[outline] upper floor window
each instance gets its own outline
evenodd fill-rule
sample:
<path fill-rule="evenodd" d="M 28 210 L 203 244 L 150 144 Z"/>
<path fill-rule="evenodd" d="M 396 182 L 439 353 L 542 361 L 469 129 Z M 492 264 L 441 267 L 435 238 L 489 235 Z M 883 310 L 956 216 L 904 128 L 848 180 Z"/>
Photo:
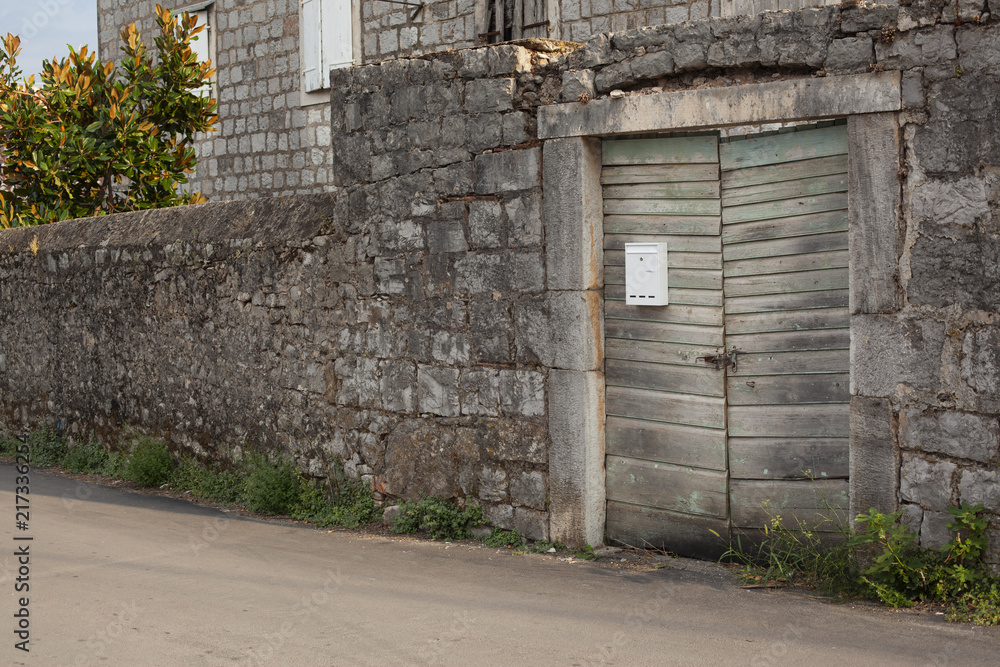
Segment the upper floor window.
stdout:
<path fill-rule="evenodd" d="M 212 2 L 203 2 L 177 10 L 174 15 L 180 16 L 184 11 L 197 18 L 197 26 L 204 26 L 203 30 L 191 37 L 190 46 L 196 56 L 199 63 L 207 61 L 211 61 L 214 70 L 215 66 L 215 57 L 213 39 L 213 29 L 209 13 Z M 214 79 L 195 91 L 202 95 L 212 95 Z"/>
<path fill-rule="evenodd" d="M 495 43 L 530 37 L 551 37 L 548 5 L 550 0 L 485 0 L 484 10 L 480 15 L 479 43 Z"/>
<path fill-rule="evenodd" d="M 301 0 L 300 11 L 300 55 L 304 91 L 309 92 L 329 88 L 329 72 L 331 68 L 352 66 L 353 62 L 353 21 L 351 0 Z"/>

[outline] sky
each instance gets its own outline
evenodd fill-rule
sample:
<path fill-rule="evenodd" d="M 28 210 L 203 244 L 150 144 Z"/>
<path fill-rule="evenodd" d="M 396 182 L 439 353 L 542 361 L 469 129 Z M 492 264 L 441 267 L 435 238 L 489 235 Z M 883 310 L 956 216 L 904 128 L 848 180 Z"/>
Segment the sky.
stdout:
<path fill-rule="evenodd" d="M 16 61 L 26 76 L 40 73 L 43 60 L 67 57 L 69 52 L 67 43 L 77 48 L 86 44 L 92 52 L 97 49 L 97 0 L 0 0 L 0 38 L 11 32 L 20 37 L 22 50 Z"/>

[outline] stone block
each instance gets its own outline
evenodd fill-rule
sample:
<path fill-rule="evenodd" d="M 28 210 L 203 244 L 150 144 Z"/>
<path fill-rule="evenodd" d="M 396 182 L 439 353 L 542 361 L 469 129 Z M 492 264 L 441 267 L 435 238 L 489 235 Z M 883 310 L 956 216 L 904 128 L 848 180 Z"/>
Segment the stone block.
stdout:
<path fill-rule="evenodd" d="M 671 74 L 674 70 L 674 62 L 671 53 L 667 51 L 657 51 L 634 58 L 631 62 L 631 74 L 637 79 L 657 79 Z"/>
<path fill-rule="evenodd" d="M 940 386 L 941 360 L 946 334 L 944 322 L 877 315 L 854 315 L 851 321 L 851 395 L 857 396 L 888 397 L 896 391 L 897 384 L 931 391 L 937 391 Z"/>
<path fill-rule="evenodd" d="M 867 71 L 875 59 L 874 47 L 872 38 L 852 38 L 832 40 L 829 46 L 823 68 L 829 73 L 836 73 L 858 71 Z"/>
<path fill-rule="evenodd" d="M 588 544 L 595 547 L 603 545 L 605 520 L 604 451 L 604 377 L 597 370 L 588 372 L 553 370 L 549 374 L 549 432 L 551 439 L 548 459 L 551 539 L 573 546 Z"/>
<path fill-rule="evenodd" d="M 470 238 L 473 245 L 482 248 L 494 248 L 502 245 L 503 215 L 501 204 L 494 200 L 474 200 L 469 202 L 469 224 Z"/>
<path fill-rule="evenodd" d="M 515 417 L 528 417 L 543 416 L 545 412 L 545 377 L 542 373 L 534 371 L 505 370 L 500 370 L 500 401 L 502 414 Z"/>
<path fill-rule="evenodd" d="M 852 34 L 874 30 L 880 30 L 885 26 L 897 26 L 898 7 L 894 6 L 873 4 L 874 5 L 863 4 L 850 9 L 846 9 L 840 12 L 840 27 L 842 32 Z"/>
<path fill-rule="evenodd" d="M 902 500 L 919 504 L 926 510 L 945 511 L 951 503 L 952 481 L 957 468 L 954 463 L 925 458 L 903 451 L 900 472 L 900 496 Z"/>
<path fill-rule="evenodd" d="M 452 221 L 431 222 L 426 225 L 426 240 L 428 253 L 448 253 L 465 252 L 468 248 L 465 236 L 463 221 Z"/>
<path fill-rule="evenodd" d="M 920 526 L 919 539 L 920 546 L 926 549 L 938 550 L 946 546 L 953 535 L 947 526 L 952 520 L 950 513 L 927 510 L 923 512 L 922 522 Z"/>
<path fill-rule="evenodd" d="M 854 517 L 873 508 L 883 513 L 890 513 L 896 510 L 896 490 L 897 468 L 892 429 L 892 409 L 888 401 L 883 399 L 854 396 L 851 400 L 850 431 L 850 495 L 849 516 Z"/>
<path fill-rule="evenodd" d="M 912 408 L 903 413 L 900 425 L 900 446 L 986 463 L 996 458 L 1000 447 L 1000 428 L 996 416 L 987 416 L 953 411 L 921 410 L 916 408 Z"/>
<path fill-rule="evenodd" d="M 548 513 L 543 511 L 537 511 L 521 507 L 514 507 L 514 528 L 520 532 L 522 536 L 532 540 L 549 540 L 549 520 Z"/>
<path fill-rule="evenodd" d="M 509 490 L 511 501 L 514 505 L 524 506 L 538 510 L 545 510 L 547 492 L 545 475 L 540 472 L 522 472 L 514 476 L 509 485 Z"/>
<path fill-rule="evenodd" d="M 1000 471 L 993 469 L 985 469 L 978 468 L 963 470 L 958 488 L 960 501 L 970 505 L 983 504 L 989 512 L 997 513 L 1000 509 Z"/>
<path fill-rule="evenodd" d="M 493 77 L 505 76 L 527 72 L 531 70 L 531 52 L 523 47 L 510 44 L 504 44 L 488 48 L 487 56 L 489 75 Z"/>
<path fill-rule="evenodd" d="M 498 416 L 500 412 L 500 386 L 499 371 L 486 368 L 474 368 L 463 371 L 461 378 L 461 411 L 463 415 L 490 416 Z"/>
<path fill-rule="evenodd" d="M 538 253 L 508 251 L 495 254 L 469 253 L 455 263 L 455 289 L 461 294 L 477 294 L 509 291 L 531 293 L 540 292 L 544 286 L 544 270 L 541 258 Z"/>
<path fill-rule="evenodd" d="M 388 360 L 381 363 L 381 382 L 382 404 L 384 409 L 396 412 L 412 412 L 415 406 L 414 399 L 414 390 L 416 383 L 416 368 L 412 362 L 404 360 Z"/>
<path fill-rule="evenodd" d="M 952 230 L 948 232 L 960 238 L 954 239 L 929 233 L 918 237 L 910 252 L 910 266 L 911 276 L 906 286 L 907 300 L 914 305 L 928 305 L 944 308 L 954 305 L 973 310 L 994 311 L 1000 308 L 1000 245 L 992 234 L 985 234 L 977 230 Z"/>
<path fill-rule="evenodd" d="M 903 503 L 900 508 L 902 512 L 900 520 L 901 525 L 907 527 L 911 533 L 919 537 L 921 526 L 923 520 L 924 510 L 918 505 L 907 503 Z M 855 523 L 855 530 L 860 531 L 864 527 Z"/>
<path fill-rule="evenodd" d="M 503 143 L 502 135 L 503 127 L 501 114 L 493 112 L 468 118 L 465 124 L 465 148 L 474 153 L 479 153 L 483 151 L 499 147 Z"/>
<path fill-rule="evenodd" d="M 542 205 L 540 192 L 532 192 L 508 199 L 504 204 L 504 208 L 508 222 L 508 245 L 512 247 L 540 245 L 542 240 Z"/>
<path fill-rule="evenodd" d="M 1000 329 L 992 327 L 977 329 L 966 334 L 962 347 L 961 376 L 963 381 L 976 392 L 977 398 L 988 401 L 1000 401 Z"/>
<path fill-rule="evenodd" d="M 432 366 L 422 366 L 418 366 L 417 384 L 418 408 L 420 412 L 449 417 L 459 416 L 460 412 L 460 403 L 458 389 L 459 372 L 457 369 Z"/>
<path fill-rule="evenodd" d="M 508 486 L 507 473 L 501 468 L 489 466 L 483 466 L 479 474 L 479 498 L 486 501 L 503 501 L 507 499 L 507 490 Z"/>
<path fill-rule="evenodd" d="M 546 247 L 546 263 L 548 287 L 555 290 L 582 290 L 599 289 L 603 282 L 603 202 L 600 183 L 601 149 L 599 141 L 585 138 L 570 138 L 547 141 L 544 148 L 543 195 Z"/>
<path fill-rule="evenodd" d="M 571 102 L 581 101 L 584 99 L 594 99 L 596 96 L 596 90 L 594 80 L 595 75 L 593 70 L 571 70 L 563 73 L 562 80 L 562 87 L 561 96 L 564 101 Z"/>
<path fill-rule="evenodd" d="M 530 189 L 540 186 L 541 153 L 538 147 L 534 148 L 504 151 L 497 153 L 482 154 L 475 156 L 475 192 L 481 195 Z"/>
<path fill-rule="evenodd" d="M 966 235 L 963 231 L 952 229 L 957 227 L 971 229 L 991 214 L 986 181 L 978 177 L 966 177 L 955 180 L 927 179 L 914 185 L 910 200 L 911 218 L 920 224 L 921 232 L 944 236 L 955 240 L 964 239 Z"/>
<path fill-rule="evenodd" d="M 603 360 L 603 340 L 601 322 L 603 300 L 599 291 L 580 292 L 554 292 L 542 297 L 527 297 L 516 301 L 514 317 L 517 360 L 526 363 L 539 363 L 547 367 L 574 370 L 595 370 L 601 367 Z"/>
<path fill-rule="evenodd" d="M 975 74 L 997 72 L 1000 67 L 1000 32 L 994 30 L 961 30 L 956 33 L 958 53 L 964 73 Z M 1000 10 L 998 6 L 994 11 Z"/>
<path fill-rule="evenodd" d="M 597 93 L 606 93 L 613 89 L 633 84 L 636 82 L 631 69 L 631 62 L 622 62 L 613 64 L 603 68 L 596 74 L 594 82 Z"/>
<path fill-rule="evenodd" d="M 473 340 L 473 357 L 477 362 L 506 363 L 513 360 L 511 351 L 514 331 L 510 303 L 506 301 L 494 300 L 492 294 L 471 300 L 469 311 L 469 327 L 478 334 Z"/>
<path fill-rule="evenodd" d="M 851 313 L 888 313 L 897 311 L 900 296 L 898 286 L 898 255 L 901 244 L 899 214 L 899 160 L 900 144 L 898 122 L 893 114 L 852 115 L 848 121 L 848 147 L 850 156 L 848 177 L 850 197 L 849 216 L 849 244 L 852 254 L 849 270 L 850 291 L 849 304 Z"/>
<path fill-rule="evenodd" d="M 421 496 L 437 495 L 447 499 L 478 495 L 479 453 L 470 430 L 442 428 L 436 421 L 424 419 L 409 419 L 397 424 L 386 437 L 384 482 L 386 494 L 409 500 L 418 500 Z"/>
<path fill-rule="evenodd" d="M 510 530 L 514 528 L 514 509 L 510 504 L 482 503 L 483 515 L 489 523 L 498 528 L 505 530 Z"/>
<path fill-rule="evenodd" d="M 463 195 L 472 191 L 472 174 L 473 170 L 471 161 L 462 161 L 433 171 L 433 192 L 439 195 Z"/>
<path fill-rule="evenodd" d="M 502 115 L 502 143 L 506 146 L 515 145 L 531 141 L 533 138 L 532 134 L 533 120 L 532 116 L 522 111 L 515 112 Z"/>
<path fill-rule="evenodd" d="M 957 48 L 954 26 L 941 25 L 932 29 L 917 32 L 899 33 L 891 43 L 876 42 L 875 48 L 877 61 L 887 68 L 906 70 L 922 66 L 941 66 L 948 65 L 953 67 L 957 56 Z"/>
<path fill-rule="evenodd" d="M 472 113 L 502 112 L 513 110 L 514 80 L 509 78 L 501 79 L 483 79 L 471 81 L 465 85 L 464 105 L 467 112 Z"/>
<path fill-rule="evenodd" d="M 483 457 L 497 462 L 514 462 L 544 465 L 548 459 L 548 431 L 544 424 L 515 419 L 492 419 L 484 418 L 477 421 L 476 441 Z"/>

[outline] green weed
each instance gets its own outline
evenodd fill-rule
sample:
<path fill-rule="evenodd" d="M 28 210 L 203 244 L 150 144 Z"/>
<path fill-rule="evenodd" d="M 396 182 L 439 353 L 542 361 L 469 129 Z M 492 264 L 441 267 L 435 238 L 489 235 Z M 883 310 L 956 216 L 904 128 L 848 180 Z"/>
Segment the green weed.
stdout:
<path fill-rule="evenodd" d="M 62 467 L 71 472 L 78 473 L 93 473 L 100 472 L 106 464 L 109 453 L 100 443 L 93 439 L 88 440 L 69 447 L 61 463 Z"/>
<path fill-rule="evenodd" d="M 168 482 L 173 474 L 174 460 L 165 442 L 161 440 L 147 436 L 139 436 L 133 443 L 124 466 L 124 476 L 137 484 L 147 487 L 158 487 Z"/>
<path fill-rule="evenodd" d="M 286 459 L 258 453 L 248 455 L 245 464 L 246 477 L 241 501 L 248 510 L 268 514 L 291 514 L 295 508 L 299 497 L 299 476 L 292 462 Z"/>
<path fill-rule="evenodd" d="M 492 530 L 491 534 L 480 539 L 486 546 L 495 547 L 505 547 L 514 548 L 521 547 L 523 542 L 522 536 L 517 530 L 505 531 L 496 527 Z"/>
<path fill-rule="evenodd" d="M 54 428 L 47 427 L 31 432 L 28 441 L 30 456 L 30 464 L 35 467 L 52 467 L 60 464 L 67 453 L 67 445 Z"/>
<path fill-rule="evenodd" d="M 429 496 L 413 502 L 402 501 L 399 505 L 401 511 L 396 517 L 392 526 L 392 531 L 398 533 L 407 533 L 426 532 L 434 539 L 467 539 L 471 537 L 469 529 L 484 525 L 485 521 L 480 506 L 472 506 L 463 510 L 437 496 Z"/>

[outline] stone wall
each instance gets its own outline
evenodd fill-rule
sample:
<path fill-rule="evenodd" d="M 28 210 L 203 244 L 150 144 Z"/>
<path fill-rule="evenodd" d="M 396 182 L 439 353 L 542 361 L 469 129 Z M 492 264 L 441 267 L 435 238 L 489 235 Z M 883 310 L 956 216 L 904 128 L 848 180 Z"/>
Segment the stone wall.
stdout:
<path fill-rule="evenodd" d="M 851 204 L 852 216 L 866 206 L 878 222 L 871 237 L 852 236 L 852 500 L 855 510 L 901 508 L 926 545 L 940 544 L 949 504 L 985 502 L 992 515 L 992 559 L 1000 548 L 1000 271 L 1000 144 L 996 137 L 1000 91 L 1000 30 L 986 5 L 920 1 L 901 6 L 834 7 L 652 27 L 595 36 L 575 51 L 540 53 L 509 45 L 397 59 L 334 72 L 331 128 L 336 192 L 329 201 L 332 231 L 246 237 L 271 249 L 268 269 L 246 264 L 237 244 L 215 274 L 202 238 L 149 230 L 154 247 L 123 245 L 113 290 L 73 289 L 72 275 L 95 275 L 109 250 L 56 243 L 41 232 L 37 258 L 26 251 L 23 235 L 4 258 L 4 299 L 21 309 L 5 330 L 1 364 L 18 413 L 40 420 L 82 400 L 108 423 L 120 417 L 173 429 L 179 442 L 209 446 L 199 427 L 225 438 L 242 434 L 302 452 L 311 438 L 402 495 L 416 493 L 443 456 L 456 462 L 442 482 L 457 496 L 479 499 L 496 525 L 518 527 L 531 536 L 547 535 L 545 499 L 561 494 L 549 481 L 565 473 L 551 469 L 571 448 L 554 452 L 553 425 L 572 422 L 553 407 L 577 405 L 562 390 L 600 392 L 600 269 L 568 284 L 554 260 L 573 240 L 578 265 L 600 257 L 600 225 L 571 229 L 554 201 L 564 175 L 589 168 L 587 139 L 550 139 L 579 120 L 628 133 L 641 101 L 677 91 L 711 91 L 724 97 L 716 113 L 651 114 L 657 130 L 710 128 L 739 103 L 722 92 L 766 82 L 808 83 L 899 71 L 896 113 L 852 117 L 853 137 L 876 137 L 851 149 L 885 152 L 893 173 L 877 173 L 884 198 Z M 98 342 L 126 343 L 103 313 L 119 310 L 127 316 L 155 307 L 164 313 L 134 329 L 157 337 L 176 326 L 172 350 L 142 363 L 175 365 L 168 371 L 146 374 L 146 384 L 130 384 L 129 374 L 144 347 L 108 362 Z M 191 387 L 226 386 L 247 394 L 240 428 L 228 426 L 241 410 L 198 414 L 216 393 L 193 395 Z M 247 343 L 222 355 L 213 346 L 221 313 L 238 310 L 240 318 L 223 323 Z M 162 408 L 147 395 L 141 406 L 126 399 L 170 377 L 179 391 Z M 107 380 L 94 384 L 71 368 L 90 357 Z M 15 362 L 39 378 L 27 394 L 12 382 Z M 45 341 L 30 361 L 14 354 L 19 340 Z M 594 204 L 592 195 L 569 188 L 573 212 Z M 65 399 L 54 400 L 58 377 L 75 377 Z M 260 376 L 283 389 L 272 394 L 251 381 Z M 322 256 L 329 274 L 306 281 Z M 803 119 L 838 112 L 814 107 Z M 192 364 L 179 350 L 202 349 Z M 558 168 L 555 155 L 579 157 Z M 197 294 L 219 295 L 192 306 Z M 66 313 L 57 322 L 39 313 Z M 170 274 L 169 260 L 186 268 Z M 231 359 L 224 369 L 208 361 Z"/>
<path fill-rule="evenodd" d="M 298 0 L 216 0 L 209 9 L 213 30 L 217 84 L 213 93 L 218 101 L 219 131 L 202 135 L 196 146 L 199 166 L 191 178 L 192 186 L 211 200 L 236 200 L 251 197 L 319 193 L 331 190 L 328 90 L 309 99 L 302 96 L 300 80 Z M 174 10 L 192 5 L 191 0 L 98 0 L 99 57 L 105 62 L 120 58 L 120 29 L 134 21 L 148 41 L 156 34 L 155 4 Z"/>
<path fill-rule="evenodd" d="M 437 221 L 430 210 L 403 229 L 375 218 L 350 217 L 334 197 L 320 196 L 205 205 L 68 222 L 36 229 L 4 231 L 0 270 L 0 392 L 3 424 L 14 429 L 59 421 L 77 439 L 93 431 L 110 443 L 128 426 L 163 434 L 175 445 L 208 458 L 229 458 L 238 446 L 291 451 L 304 469 L 323 477 L 336 457 L 352 472 L 368 476 L 384 494 L 412 499 L 431 493 L 482 503 L 490 519 L 538 538 L 547 536 L 547 476 L 546 369 L 519 340 L 534 333 L 513 326 L 520 309 L 537 316 L 544 277 L 537 236 L 519 244 L 503 223 L 492 229 L 514 248 L 496 253 L 465 241 L 463 214 Z M 537 221 L 530 187 L 509 211 Z M 395 258 L 402 244 L 408 248 L 400 263 Z M 525 328 L 538 323 L 520 315 Z"/>

